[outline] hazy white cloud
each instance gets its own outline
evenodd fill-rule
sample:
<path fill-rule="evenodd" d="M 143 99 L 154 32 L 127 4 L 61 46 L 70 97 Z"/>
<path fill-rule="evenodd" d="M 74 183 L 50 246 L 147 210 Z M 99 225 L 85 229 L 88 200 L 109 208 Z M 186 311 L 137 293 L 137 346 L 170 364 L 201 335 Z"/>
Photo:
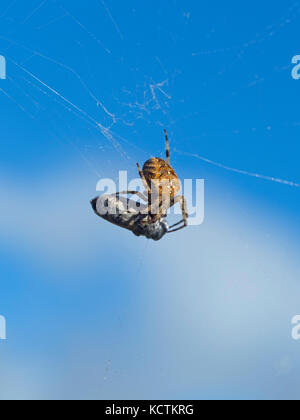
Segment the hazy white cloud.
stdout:
<path fill-rule="evenodd" d="M 94 195 L 87 193 L 91 181 L 77 171 L 77 177 L 69 176 L 72 170 L 59 179 L 55 178 L 27 190 L 1 178 L 2 215 L 0 227 L 6 241 L 12 248 L 25 253 L 33 263 L 42 260 L 46 266 L 54 265 L 74 272 L 82 270 L 89 274 L 96 260 L 100 270 L 123 259 L 124 276 L 133 277 L 140 287 L 139 304 L 136 315 L 138 319 L 116 331 L 111 324 L 95 333 L 96 339 L 83 332 L 78 336 L 78 330 L 70 331 L 66 345 L 73 358 L 61 356 L 61 363 L 50 373 L 44 372 L 30 388 L 25 380 L 20 390 L 9 380 L 28 368 L 21 357 L 20 367 L 7 367 L 6 374 L 0 382 L 0 390 L 6 386 L 6 395 L 40 395 L 38 383 L 47 384 L 42 393 L 58 398 L 64 396 L 68 398 L 200 398 L 219 393 L 221 398 L 237 396 L 261 398 L 286 397 L 294 390 L 295 372 L 300 372 L 294 343 L 290 337 L 291 329 L 290 318 L 300 310 L 299 298 L 300 294 L 298 254 L 299 246 L 276 223 L 269 220 L 265 209 L 256 209 L 249 218 L 251 210 L 243 216 L 243 197 L 233 197 L 231 209 L 213 197 L 209 197 L 205 223 L 167 237 L 159 243 L 149 242 L 97 219 L 90 208 L 89 200 Z M 288 382 L 283 390 L 279 373 L 283 373 Z M 112 360 L 109 374 L 105 371 L 108 360 Z M 81 342 L 79 349 L 74 343 Z"/>

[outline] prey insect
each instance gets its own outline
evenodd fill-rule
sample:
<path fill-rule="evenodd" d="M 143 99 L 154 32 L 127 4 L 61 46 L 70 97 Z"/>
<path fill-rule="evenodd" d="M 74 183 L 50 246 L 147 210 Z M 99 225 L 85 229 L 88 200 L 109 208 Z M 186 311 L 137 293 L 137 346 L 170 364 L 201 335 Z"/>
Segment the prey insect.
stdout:
<path fill-rule="evenodd" d="M 180 182 L 176 173 L 170 163 L 170 152 L 168 135 L 165 129 L 166 149 L 166 160 L 159 158 L 150 158 L 144 165 L 142 170 L 137 163 L 139 173 L 146 191 L 143 193 L 136 191 L 125 191 L 110 195 L 104 195 L 91 201 L 92 206 L 96 214 L 106 220 L 114 224 L 131 231 L 137 236 L 143 236 L 156 241 L 160 240 L 165 234 L 175 232 L 186 227 L 188 223 L 188 215 L 186 201 L 183 195 L 177 195 L 180 190 Z M 183 217 L 181 221 L 169 227 L 166 219 L 168 210 L 177 203 L 181 203 L 182 215 Z M 136 195 L 147 203 L 142 204 L 124 197 L 119 196 L 124 195 Z"/>

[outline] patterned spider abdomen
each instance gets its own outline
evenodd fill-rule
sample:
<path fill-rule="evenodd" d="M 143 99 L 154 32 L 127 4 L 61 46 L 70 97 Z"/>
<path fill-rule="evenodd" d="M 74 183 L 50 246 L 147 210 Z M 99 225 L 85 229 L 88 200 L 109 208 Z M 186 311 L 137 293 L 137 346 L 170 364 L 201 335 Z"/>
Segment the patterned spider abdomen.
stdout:
<path fill-rule="evenodd" d="M 166 195 L 173 198 L 177 195 L 180 190 L 180 183 L 177 175 L 173 168 L 164 160 L 160 158 L 152 158 L 145 163 L 143 167 L 143 173 L 148 184 L 151 190 L 153 186 L 160 189 L 163 196 Z"/>

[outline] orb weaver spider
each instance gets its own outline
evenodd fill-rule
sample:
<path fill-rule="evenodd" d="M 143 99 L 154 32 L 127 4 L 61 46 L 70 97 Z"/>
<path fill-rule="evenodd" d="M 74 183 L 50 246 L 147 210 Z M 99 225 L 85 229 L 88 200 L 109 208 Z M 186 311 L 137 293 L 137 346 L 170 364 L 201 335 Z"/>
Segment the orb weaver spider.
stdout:
<path fill-rule="evenodd" d="M 170 164 L 170 151 L 168 135 L 165 129 L 166 149 L 166 160 L 159 158 L 151 158 L 143 165 L 143 171 L 137 163 L 139 173 L 146 191 L 146 193 L 142 193 L 138 191 L 125 191 L 110 195 L 105 195 L 91 201 L 92 207 L 97 215 L 114 224 L 126 229 L 130 230 L 137 236 L 146 236 L 148 239 L 159 240 L 167 233 L 172 233 L 180 230 L 186 227 L 188 223 L 188 215 L 186 201 L 183 195 L 176 196 L 180 190 L 180 182 L 176 173 Z M 168 209 L 172 207 L 177 203 L 181 204 L 183 219 L 169 228 L 166 220 Z M 135 195 L 148 203 L 143 205 L 134 201 L 120 197 L 120 195 Z M 140 207 L 138 212 L 136 207 Z"/>

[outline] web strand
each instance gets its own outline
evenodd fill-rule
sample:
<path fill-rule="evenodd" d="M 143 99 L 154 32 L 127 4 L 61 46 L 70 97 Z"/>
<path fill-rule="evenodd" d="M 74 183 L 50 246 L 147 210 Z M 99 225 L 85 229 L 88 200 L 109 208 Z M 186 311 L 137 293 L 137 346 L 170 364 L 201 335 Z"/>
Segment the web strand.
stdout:
<path fill-rule="evenodd" d="M 223 164 L 198 155 L 197 154 L 187 153 L 175 150 L 180 155 L 192 157 L 200 160 L 209 164 L 225 170 L 228 171 L 260 179 L 285 185 L 293 187 L 300 188 L 300 184 L 290 181 L 274 177 L 264 175 L 256 173 L 248 172 L 248 171 L 235 168 Z"/>

